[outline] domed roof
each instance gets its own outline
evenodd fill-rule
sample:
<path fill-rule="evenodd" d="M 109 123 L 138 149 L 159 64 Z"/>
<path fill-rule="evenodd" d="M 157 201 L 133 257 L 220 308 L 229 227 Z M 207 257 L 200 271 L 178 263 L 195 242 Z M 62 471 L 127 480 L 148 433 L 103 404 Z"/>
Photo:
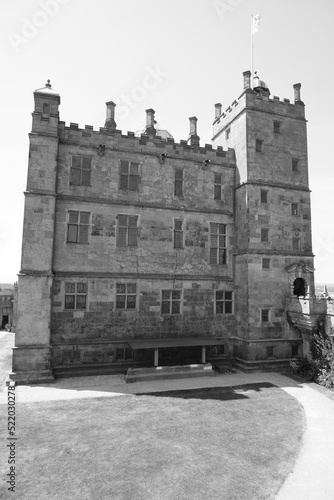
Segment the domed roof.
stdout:
<path fill-rule="evenodd" d="M 156 136 L 160 137 L 165 140 L 168 138 L 173 138 L 172 134 L 165 129 L 161 128 L 155 121 L 155 124 Z M 135 136 L 138 137 L 142 136 L 141 135 L 146 133 L 147 127 L 148 126 L 143 126 L 135 132 Z"/>
<path fill-rule="evenodd" d="M 36 93 L 41 93 L 45 94 L 56 95 L 58 96 L 59 94 L 53 90 L 51 85 L 50 80 L 47 80 L 47 82 L 45 85 L 45 87 L 38 89 L 35 90 Z"/>
<path fill-rule="evenodd" d="M 262 88 L 268 90 L 269 90 L 269 88 L 265 81 L 260 79 L 257 74 L 257 72 L 254 73 L 253 82 L 253 88 Z"/>

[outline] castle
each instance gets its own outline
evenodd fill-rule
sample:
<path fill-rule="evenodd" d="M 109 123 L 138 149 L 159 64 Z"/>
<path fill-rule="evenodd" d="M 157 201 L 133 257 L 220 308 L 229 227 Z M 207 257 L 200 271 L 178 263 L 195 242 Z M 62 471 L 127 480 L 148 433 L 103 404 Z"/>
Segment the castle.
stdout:
<path fill-rule="evenodd" d="M 223 113 L 221 104 L 215 104 L 212 145 L 200 146 L 196 117 L 190 117 L 189 138 L 176 143 L 170 133 L 156 126 L 154 109 L 146 110 L 146 126 L 140 132 L 124 135 L 115 126 L 115 102 L 107 102 L 105 126 L 97 131 L 87 124 L 82 130 L 75 122 L 67 126 L 59 118 L 60 97 L 48 82 L 44 88 L 35 91 L 25 205 L 21 268 L 18 289 L 18 315 L 11 379 L 21 383 L 51 380 L 56 376 L 99 373 L 124 373 L 130 367 L 216 362 L 231 359 L 244 371 L 256 368 L 279 369 L 286 366 L 290 359 L 306 351 L 308 336 L 325 322 L 326 301 L 315 300 L 305 111 L 298 84 L 294 84 L 294 101 L 272 97 L 266 84 L 246 70 L 240 95 Z"/>

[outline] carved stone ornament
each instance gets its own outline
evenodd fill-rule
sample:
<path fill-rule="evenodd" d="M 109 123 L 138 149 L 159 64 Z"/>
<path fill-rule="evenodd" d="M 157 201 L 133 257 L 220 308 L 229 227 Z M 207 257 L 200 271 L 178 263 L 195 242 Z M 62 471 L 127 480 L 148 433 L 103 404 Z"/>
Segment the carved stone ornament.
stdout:
<path fill-rule="evenodd" d="M 308 264 L 300 262 L 301 263 L 296 263 L 291 265 L 286 268 L 288 275 L 289 284 L 291 295 L 293 295 L 294 282 L 298 278 L 303 278 L 307 287 L 307 294 L 309 295 L 311 292 L 312 277 L 314 273 L 314 268 Z"/>
<path fill-rule="evenodd" d="M 98 148 L 98 155 L 100 156 L 104 156 L 105 152 L 105 145 L 101 145 L 101 143 Z"/>

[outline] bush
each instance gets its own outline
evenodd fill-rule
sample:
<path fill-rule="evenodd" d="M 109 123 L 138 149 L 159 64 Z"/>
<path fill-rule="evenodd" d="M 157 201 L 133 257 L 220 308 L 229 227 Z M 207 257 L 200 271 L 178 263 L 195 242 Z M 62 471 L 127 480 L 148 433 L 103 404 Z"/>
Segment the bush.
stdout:
<path fill-rule="evenodd" d="M 311 351 L 314 362 L 317 368 L 317 372 L 316 382 L 323 386 L 327 388 L 334 388 L 334 347 L 332 338 L 328 337 L 324 338 L 319 334 L 315 334 L 312 340 L 311 347 Z"/>
<path fill-rule="evenodd" d="M 309 381 L 316 380 L 318 374 L 318 370 L 316 364 L 312 359 L 307 356 L 300 356 L 294 360 L 290 361 L 290 372 L 295 375 L 302 377 Z"/>

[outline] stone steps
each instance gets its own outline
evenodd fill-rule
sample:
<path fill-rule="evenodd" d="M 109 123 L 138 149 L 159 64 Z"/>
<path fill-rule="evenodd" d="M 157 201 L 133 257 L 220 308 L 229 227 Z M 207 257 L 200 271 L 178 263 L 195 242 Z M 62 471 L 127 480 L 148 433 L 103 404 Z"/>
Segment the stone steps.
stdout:
<path fill-rule="evenodd" d="M 167 380 L 171 379 L 216 376 L 216 374 L 213 370 L 211 364 L 194 364 L 192 365 L 170 366 L 164 366 L 145 368 L 129 368 L 125 377 L 125 382 L 130 383 L 153 380 Z"/>

